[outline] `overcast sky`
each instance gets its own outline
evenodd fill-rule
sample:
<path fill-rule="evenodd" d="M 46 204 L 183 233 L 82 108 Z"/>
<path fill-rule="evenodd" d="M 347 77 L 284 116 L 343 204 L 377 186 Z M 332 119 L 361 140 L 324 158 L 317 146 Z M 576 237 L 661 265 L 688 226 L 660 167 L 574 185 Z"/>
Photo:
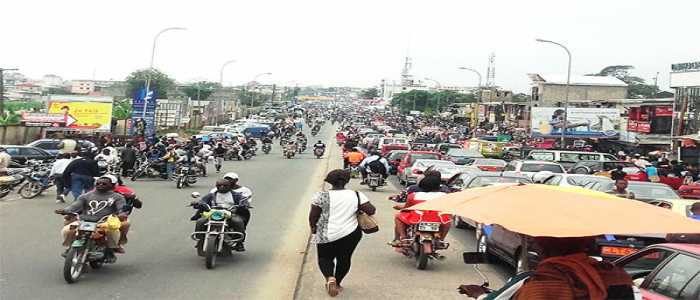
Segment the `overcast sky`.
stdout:
<path fill-rule="evenodd" d="M 636 66 L 633 73 L 650 81 L 660 71 L 659 85 L 666 89 L 671 63 L 700 61 L 700 47 L 698 15 L 700 0 L 623 0 L 483 1 L 400 1 L 268 0 L 205 1 L 103 0 L 99 1 L 45 0 L 2 1 L 0 19 L 0 67 L 16 67 L 34 79 L 46 74 L 55 74 L 67 79 L 123 79 L 133 70 L 148 67 L 153 36 L 161 29 L 173 26 L 187 27 L 186 31 L 167 32 L 159 38 L 154 65 L 180 82 L 199 80 L 218 81 L 220 67 L 226 60 L 238 60 L 225 69 L 224 83 L 238 84 L 249 81 L 259 73 L 270 72 L 274 74 L 259 79 L 264 83 L 337 85 L 367 87 L 377 85 L 381 79 L 399 80 L 404 58 L 408 52 L 414 62 L 413 74 L 418 80 L 429 76 L 445 85 L 475 86 L 477 81 L 476 75 L 457 70 L 458 65 L 479 69 L 485 78 L 489 53 L 496 53 L 496 84 L 519 92 L 529 92 L 527 73 L 566 73 L 566 56 L 562 49 L 533 41 L 538 37 L 557 41 L 567 45 L 573 55 L 573 74 L 593 73 L 608 65 L 623 64 Z"/>

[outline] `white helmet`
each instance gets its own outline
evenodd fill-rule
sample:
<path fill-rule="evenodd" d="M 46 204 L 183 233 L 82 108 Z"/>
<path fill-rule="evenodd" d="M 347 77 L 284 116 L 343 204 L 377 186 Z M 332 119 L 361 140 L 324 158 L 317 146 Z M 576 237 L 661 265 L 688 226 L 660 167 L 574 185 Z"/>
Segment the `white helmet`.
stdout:
<path fill-rule="evenodd" d="M 227 172 L 223 177 L 223 179 L 232 180 L 237 180 L 239 179 L 239 175 L 237 173 L 233 172 Z"/>

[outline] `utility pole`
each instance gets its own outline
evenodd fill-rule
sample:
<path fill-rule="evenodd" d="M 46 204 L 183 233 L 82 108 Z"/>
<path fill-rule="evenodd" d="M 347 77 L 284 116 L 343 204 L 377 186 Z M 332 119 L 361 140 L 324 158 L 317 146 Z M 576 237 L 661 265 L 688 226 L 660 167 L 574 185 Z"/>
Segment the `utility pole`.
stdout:
<path fill-rule="evenodd" d="M 4 116 L 4 74 L 3 76 L 4 71 L 16 71 L 19 69 L 8 69 L 0 68 L 0 117 Z"/>

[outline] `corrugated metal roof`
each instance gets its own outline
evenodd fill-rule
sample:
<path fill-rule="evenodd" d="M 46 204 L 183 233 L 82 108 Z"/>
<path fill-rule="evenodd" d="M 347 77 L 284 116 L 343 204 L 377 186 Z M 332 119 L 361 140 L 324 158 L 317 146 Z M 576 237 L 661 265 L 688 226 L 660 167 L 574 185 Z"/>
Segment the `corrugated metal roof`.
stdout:
<path fill-rule="evenodd" d="M 617 86 L 624 87 L 629 86 L 624 82 L 618 78 L 607 76 L 590 76 L 572 75 L 570 79 L 570 85 L 581 85 L 604 86 Z M 566 84 L 566 75 L 552 74 L 530 74 L 530 78 L 535 81 L 543 81 L 547 83 L 554 84 Z"/>

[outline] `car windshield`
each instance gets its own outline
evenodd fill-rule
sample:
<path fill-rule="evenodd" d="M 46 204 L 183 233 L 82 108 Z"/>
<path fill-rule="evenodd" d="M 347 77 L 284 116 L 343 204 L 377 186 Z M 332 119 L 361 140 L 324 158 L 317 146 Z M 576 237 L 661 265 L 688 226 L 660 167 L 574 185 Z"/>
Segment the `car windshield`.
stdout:
<path fill-rule="evenodd" d="M 577 176 L 573 175 L 575 176 L 568 176 L 566 179 L 567 183 L 574 186 L 583 186 L 588 184 L 592 182 L 599 182 L 603 183 L 607 182 L 611 182 L 611 179 L 599 176 Z"/>
<path fill-rule="evenodd" d="M 408 153 L 406 152 L 393 152 L 389 155 L 388 160 L 399 160 L 403 159 L 403 157 Z"/>
<path fill-rule="evenodd" d="M 473 163 L 473 165 L 484 166 L 495 166 L 504 167 L 506 164 L 506 162 L 502 160 L 492 159 L 476 159 Z"/>
<path fill-rule="evenodd" d="M 491 176 L 480 176 L 474 178 L 470 183 L 468 187 L 471 188 L 497 184 L 518 183 L 531 183 L 531 181 L 525 178 L 513 177 Z"/>
<path fill-rule="evenodd" d="M 481 156 L 478 152 L 472 151 L 468 151 L 464 149 L 452 148 L 448 150 L 447 154 L 454 157 L 466 157 L 470 156 L 475 157 L 481 157 Z"/>
<path fill-rule="evenodd" d="M 413 153 L 412 155 L 411 153 L 411 158 L 415 160 L 420 159 L 430 159 L 439 160 L 440 157 L 439 154 L 435 153 Z"/>
<path fill-rule="evenodd" d="M 416 167 L 429 167 L 433 166 L 439 168 L 450 167 L 455 166 L 455 164 L 449 161 L 443 161 L 432 160 L 428 161 L 421 161 L 416 163 Z"/>
<path fill-rule="evenodd" d="M 666 185 L 662 184 L 637 184 L 633 182 L 629 182 L 627 190 L 635 195 L 635 199 L 681 199 L 678 195 L 673 189 Z"/>
<path fill-rule="evenodd" d="M 564 173 L 564 172 L 563 168 L 559 165 L 554 164 L 536 163 L 524 163 L 521 168 L 522 173 L 523 172 L 532 172 L 549 171 L 553 173 Z"/>

